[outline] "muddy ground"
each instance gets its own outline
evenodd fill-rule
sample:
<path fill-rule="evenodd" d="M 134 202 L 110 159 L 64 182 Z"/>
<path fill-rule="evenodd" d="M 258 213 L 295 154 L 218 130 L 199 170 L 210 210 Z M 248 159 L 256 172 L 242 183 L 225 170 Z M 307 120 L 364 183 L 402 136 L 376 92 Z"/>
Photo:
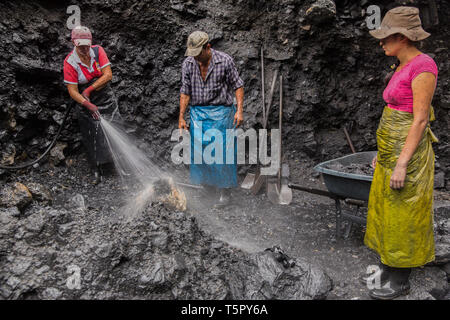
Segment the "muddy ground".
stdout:
<path fill-rule="evenodd" d="M 330 278 L 332 285 L 325 295 L 325 299 L 369 299 L 366 287 L 357 281 L 357 277 L 365 272 L 368 265 L 377 264 L 377 255 L 363 245 L 364 226 L 355 225 L 347 239 L 336 239 L 335 230 L 334 200 L 295 190 L 293 202 L 288 206 L 270 204 L 265 194 L 254 196 L 244 189 L 233 189 L 233 204 L 223 209 L 213 208 L 215 192 L 184 189 L 188 199 L 188 214 L 196 218 L 199 227 L 207 236 L 220 241 L 213 246 L 231 248 L 231 258 L 236 252 L 239 258 L 245 260 L 247 253 L 257 254 L 278 244 L 291 258 L 300 259 L 325 272 Z M 76 194 L 82 195 L 88 210 L 85 214 L 93 216 L 81 219 L 89 225 L 79 226 L 75 221 L 69 224 L 67 233 L 89 238 L 101 236 L 103 228 L 120 228 L 120 209 L 129 199 L 130 190 L 124 187 L 119 177 L 113 171 L 106 174 L 102 183 L 97 186 L 91 184 L 92 177 L 85 158 L 81 155 L 69 161 L 70 166 L 51 167 L 44 165 L 28 174 L 10 176 L 7 181 L 19 181 L 26 185 L 33 181 L 48 186 L 54 198 L 52 207 L 68 210 L 73 207 L 73 199 Z M 411 277 L 412 291 L 408 296 L 398 299 L 449 299 L 446 272 L 448 268 L 450 204 L 448 194 L 437 191 L 435 195 L 437 207 L 435 217 L 436 242 L 445 247 L 437 253 L 439 265 L 431 265 L 414 270 Z M 291 181 L 310 187 L 325 188 L 309 164 L 290 159 Z M 111 287 L 109 295 L 92 284 L 92 289 L 77 298 L 131 298 L 133 291 L 122 290 L 119 294 Z M 51 295 L 52 291 L 42 293 L 46 286 L 42 284 L 30 293 L 22 287 L 18 298 L 65 298 L 66 294 Z M 135 227 L 142 234 L 149 234 L 150 243 L 155 241 L 155 236 L 147 229 L 152 218 L 143 211 Z M 60 247 L 61 255 L 65 256 L 73 250 L 83 257 L 85 244 Z M 184 296 L 190 298 L 224 298 L 213 289 L 210 293 Z M 30 218 L 43 207 L 34 201 L 31 209 L 26 209 L 24 216 Z M 140 298 L 174 298 L 170 296 L 139 293 Z M 183 168 L 178 168 L 179 179 L 186 179 L 187 171 Z M 125 240 L 119 233 L 111 238 L 112 243 Z M 4 261 L 4 270 L 14 270 L 15 265 Z M 94 266 L 98 262 L 94 259 L 86 269 L 96 272 Z M 67 238 L 67 234 L 58 232 L 49 237 Z M 16 277 L 25 281 L 27 272 L 23 270 L 22 279 L 20 273 Z M 286 294 L 277 298 L 290 299 L 295 297 Z M 229 269 L 220 264 L 222 270 L 226 275 Z M 45 244 L 37 244 L 40 249 L 45 251 Z M 218 260 L 228 261 L 225 255 Z M 192 250 L 187 247 L 179 252 Z M 204 271 L 204 276 L 209 277 L 208 271 Z M 348 211 L 354 208 L 344 205 Z M 56 284 L 50 280 L 53 288 Z M 364 216 L 364 209 L 359 215 Z M 35 242 L 30 248 L 37 246 Z M 93 259 L 88 255 L 87 260 Z"/>

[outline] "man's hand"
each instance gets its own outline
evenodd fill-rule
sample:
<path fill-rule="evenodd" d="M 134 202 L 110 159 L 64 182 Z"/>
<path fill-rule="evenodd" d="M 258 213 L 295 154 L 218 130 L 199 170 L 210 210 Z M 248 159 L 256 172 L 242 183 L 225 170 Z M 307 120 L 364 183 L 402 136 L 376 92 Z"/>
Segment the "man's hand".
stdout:
<path fill-rule="evenodd" d="M 188 128 L 186 122 L 184 118 L 184 116 L 180 115 L 179 120 L 178 128 L 180 129 L 180 135 L 182 134 L 182 130 L 187 130 Z"/>
<path fill-rule="evenodd" d="M 100 120 L 100 114 L 98 110 L 98 107 L 87 100 L 86 100 L 81 104 L 85 107 L 91 112 L 92 117 L 96 120 Z"/>
<path fill-rule="evenodd" d="M 237 127 L 244 121 L 243 111 L 242 110 L 238 110 L 235 114 L 233 124 L 234 125 Z"/>
<path fill-rule="evenodd" d="M 391 176 L 390 183 L 390 187 L 393 189 L 400 189 L 404 187 L 404 183 L 406 178 L 407 166 L 408 165 L 404 165 L 397 163 Z"/>
<path fill-rule="evenodd" d="M 85 99 L 90 100 L 90 96 L 91 92 L 95 89 L 91 86 L 90 86 L 84 90 L 81 95 L 85 98 Z"/>

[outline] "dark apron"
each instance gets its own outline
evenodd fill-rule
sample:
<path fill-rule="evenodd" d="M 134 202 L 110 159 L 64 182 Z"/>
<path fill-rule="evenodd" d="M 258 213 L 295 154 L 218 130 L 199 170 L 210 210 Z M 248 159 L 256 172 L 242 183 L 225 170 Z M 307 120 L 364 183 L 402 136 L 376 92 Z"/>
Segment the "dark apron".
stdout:
<path fill-rule="evenodd" d="M 77 104 L 77 108 L 78 120 L 83 141 L 83 143 L 87 151 L 89 163 L 94 167 L 103 164 L 112 162 L 112 159 L 107 142 L 99 121 L 94 120 L 90 111 L 84 106 Z M 92 91 L 90 97 L 90 102 L 97 106 L 100 114 L 105 119 L 112 122 L 120 117 L 117 103 L 112 89 L 109 82 L 104 88 L 99 91 Z M 89 83 L 83 85 L 79 85 L 79 93 L 84 90 L 97 80 L 97 78 L 93 78 Z"/>

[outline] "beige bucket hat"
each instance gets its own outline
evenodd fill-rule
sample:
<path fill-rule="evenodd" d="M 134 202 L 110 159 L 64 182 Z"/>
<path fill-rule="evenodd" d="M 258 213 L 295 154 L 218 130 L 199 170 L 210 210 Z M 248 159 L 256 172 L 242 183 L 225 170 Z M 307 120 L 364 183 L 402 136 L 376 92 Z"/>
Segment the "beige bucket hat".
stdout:
<path fill-rule="evenodd" d="M 185 56 L 194 56 L 194 57 L 200 54 L 203 46 L 204 44 L 208 43 L 209 39 L 209 38 L 208 34 L 202 31 L 195 31 L 189 35 L 187 42 L 187 48 L 185 52 Z"/>
<path fill-rule="evenodd" d="M 383 39 L 395 33 L 400 33 L 413 41 L 420 41 L 430 36 L 430 33 L 426 32 L 422 27 L 418 9 L 414 7 L 401 6 L 392 9 L 387 12 L 382 21 L 380 27 L 368 32 L 374 37 L 378 39 Z"/>

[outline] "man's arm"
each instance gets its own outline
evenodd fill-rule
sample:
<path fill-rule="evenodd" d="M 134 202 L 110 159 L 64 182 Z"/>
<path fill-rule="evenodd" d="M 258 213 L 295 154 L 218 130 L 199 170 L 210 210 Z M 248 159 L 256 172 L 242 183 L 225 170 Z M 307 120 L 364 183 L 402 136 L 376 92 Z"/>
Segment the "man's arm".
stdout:
<path fill-rule="evenodd" d="M 235 91 L 237 106 L 237 110 L 235 114 L 234 119 L 233 125 L 239 126 L 244 120 L 243 113 L 244 91 L 244 87 L 243 89 L 244 83 L 242 79 L 241 79 L 238 72 L 233 59 L 230 59 L 227 64 L 226 75 L 226 80 L 229 86 Z"/>
<path fill-rule="evenodd" d="M 243 87 L 239 87 L 235 92 L 237 104 L 237 111 L 235 115 L 233 124 L 236 124 L 236 127 L 240 125 L 243 121 L 244 120 L 243 113 L 244 93 L 244 89 Z"/>
<path fill-rule="evenodd" d="M 183 63 L 182 68 L 181 86 L 180 91 L 180 109 L 179 122 L 178 126 L 180 130 L 181 129 L 187 130 L 187 125 L 184 118 L 185 113 L 190 101 L 191 93 L 191 81 L 189 69 L 189 64 L 186 59 Z"/>
<path fill-rule="evenodd" d="M 182 93 L 180 95 L 180 106 L 179 125 L 178 124 L 179 129 L 182 129 L 187 130 L 187 126 L 184 116 L 185 113 L 190 100 L 190 96 Z"/>

